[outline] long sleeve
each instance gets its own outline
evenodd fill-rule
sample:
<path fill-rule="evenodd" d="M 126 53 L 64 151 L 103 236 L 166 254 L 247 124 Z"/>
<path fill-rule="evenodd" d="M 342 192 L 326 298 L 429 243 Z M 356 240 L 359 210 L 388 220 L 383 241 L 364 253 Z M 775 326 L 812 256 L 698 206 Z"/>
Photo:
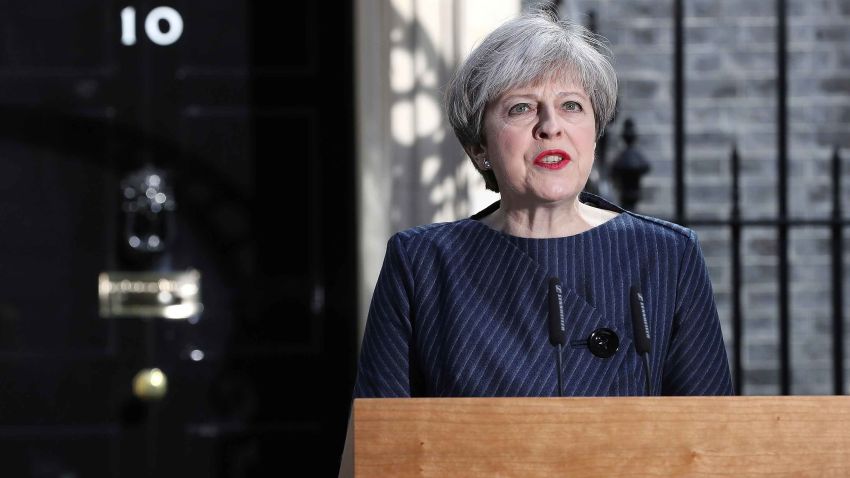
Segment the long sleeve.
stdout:
<path fill-rule="evenodd" d="M 677 285 L 676 307 L 670 345 L 664 368 L 662 394 L 667 395 L 729 395 L 733 393 L 728 362 L 708 271 L 695 234 L 691 231 L 682 257 Z"/>
<path fill-rule="evenodd" d="M 396 235 L 389 240 L 384 261 L 371 302 L 362 344 L 354 393 L 355 398 L 388 397 L 408 397 L 412 395 L 411 377 L 412 329 L 411 307 L 413 290 L 413 277 L 401 237 Z"/>
<path fill-rule="evenodd" d="M 618 353 L 602 359 L 580 344 L 564 349 L 564 385 L 571 396 L 632 395 L 643 389 L 639 361 L 631 348 L 628 284 L 643 284 L 652 338 L 653 392 L 669 395 L 720 395 L 732 393 L 728 363 L 708 272 L 694 232 L 675 224 L 622 212 L 618 217 L 585 233 L 562 238 L 534 239 L 511 237 L 473 220 L 418 226 L 391 237 L 372 299 L 360 353 L 354 397 L 467 396 L 547 396 L 556 392 L 557 377 L 547 333 L 546 282 L 555 274 L 562 280 L 568 328 L 572 342 L 586 340 L 592 332 L 604 328 L 617 332 L 621 340 Z"/>

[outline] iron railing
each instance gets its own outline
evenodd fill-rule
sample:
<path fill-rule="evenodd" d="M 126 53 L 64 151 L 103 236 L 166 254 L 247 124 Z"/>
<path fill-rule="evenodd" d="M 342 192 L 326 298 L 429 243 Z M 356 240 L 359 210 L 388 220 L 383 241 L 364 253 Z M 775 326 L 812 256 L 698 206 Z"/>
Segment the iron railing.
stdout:
<path fill-rule="evenodd" d="M 788 208 L 788 118 L 787 114 L 788 80 L 787 0 L 776 0 L 777 27 L 776 31 L 777 101 L 776 129 L 777 133 L 777 148 L 776 165 L 778 178 L 776 187 L 777 213 L 775 217 L 760 219 L 744 219 L 741 214 L 740 156 L 736 145 L 732 145 L 729 157 L 732 177 L 731 206 L 729 219 L 708 219 L 687 216 L 685 168 L 686 155 L 685 144 L 685 102 L 686 98 L 684 21 L 685 15 L 683 0 L 673 0 L 673 98 L 674 106 L 673 125 L 674 163 L 673 186 L 674 196 L 673 221 L 686 226 L 727 227 L 730 232 L 731 316 L 733 341 L 731 362 L 735 389 L 739 395 L 745 392 L 743 356 L 744 325 L 746 314 L 742 307 L 742 262 L 741 241 L 744 228 L 772 228 L 776 229 L 778 271 L 777 278 L 778 324 L 779 392 L 784 396 L 792 393 L 792 369 L 790 335 L 790 289 L 789 232 L 792 228 L 805 227 L 828 228 L 831 233 L 831 278 L 833 394 L 840 395 L 845 393 L 844 348 L 843 257 L 844 253 L 843 230 L 850 222 L 843 217 L 841 181 L 842 172 L 840 150 L 836 145 L 831 160 L 832 184 L 832 212 L 830 218 L 818 219 L 791 218 Z M 635 182 L 621 176 L 633 172 L 619 172 L 614 168 L 606 168 L 610 181 L 616 184 L 626 184 Z M 591 29 L 595 30 L 595 14 L 591 13 Z"/>

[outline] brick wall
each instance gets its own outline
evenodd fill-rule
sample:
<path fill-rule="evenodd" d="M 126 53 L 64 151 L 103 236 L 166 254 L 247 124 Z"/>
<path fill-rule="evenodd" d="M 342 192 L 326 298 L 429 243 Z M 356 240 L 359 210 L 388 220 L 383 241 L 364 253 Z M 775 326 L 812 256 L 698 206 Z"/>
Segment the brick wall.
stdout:
<path fill-rule="evenodd" d="M 686 212 L 689 219 L 727 219 L 730 215 L 731 182 L 730 151 L 736 144 L 740 154 L 742 216 L 751 220 L 777 217 L 777 135 L 776 0 L 685 0 L 686 124 Z M 789 150 L 788 209 L 793 218 L 827 219 L 831 211 L 830 155 L 838 145 L 850 171 L 850 0 L 788 0 L 788 144 Z M 638 147 L 653 168 L 644 179 L 644 198 L 637 211 L 670 220 L 674 214 L 673 0 L 561 0 L 561 14 L 586 24 L 589 10 L 596 13 L 598 31 L 610 40 L 621 84 L 620 113 L 608 131 L 608 162 L 623 149 L 622 126 L 627 117 L 635 120 L 639 136 Z M 361 279 L 364 313 L 389 233 L 412 225 L 461 218 L 492 201 L 444 123 L 405 142 L 394 135 L 366 140 L 359 156 L 368 171 L 361 178 L 364 199 L 362 243 L 372 247 L 360 260 L 366 273 Z M 831 393 L 831 325 L 830 232 L 822 227 L 792 228 L 789 234 L 790 298 L 792 333 L 793 394 Z M 742 283 L 744 392 L 748 394 L 778 394 L 778 247 L 775 227 L 748 227 L 742 233 Z M 458 57 L 478 39 L 478 31 L 456 27 L 457 21 L 478 19 L 485 8 L 470 0 L 442 1 L 439 15 L 423 4 L 411 15 L 402 14 L 416 2 L 397 0 L 391 3 L 377 2 L 392 22 L 377 30 L 392 48 L 407 48 L 416 60 L 419 78 L 437 77 L 437 84 L 444 84 Z M 696 227 L 710 268 L 722 324 L 732 356 L 730 237 L 729 227 Z M 375 124 L 379 133 L 389 129 L 379 125 L 410 126 L 388 112 L 398 110 L 409 97 L 427 97 L 439 104 L 438 90 L 413 82 L 416 92 L 397 92 L 388 86 L 372 97 L 379 99 L 361 124 Z M 405 69 L 392 56 L 380 49 L 364 49 L 381 60 L 394 72 Z M 850 212 L 850 184 L 844 180 L 844 209 Z M 850 292 L 850 252 L 846 256 L 846 292 Z M 850 302 L 847 298 L 844 316 L 850 318 Z M 464 47 L 457 51 L 451 46 L 460 39 Z M 384 76 L 385 68 L 365 69 Z M 408 46 L 404 31 L 417 41 Z M 850 227 L 845 241 L 850 251 Z"/>
<path fill-rule="evenodd" d="M 767 0 L 686 0 L 685 7 L 686 103 L 686 213 L 689 218 L 727 219 L 730 214 L 731 185 L 730 150 L 736 144 L 740 152 L 742 216 L 746 218 L 774 218 L 777 213 L 777 131 L 776 2 Z M 789 152 L 788 209 L 793 218 L 827 219 L 831 212 L 830 158 L 834 147 L 838 146 L 846 160 L 850 155 L 850 0 L 788 0 L 788 142 Z M 639 147 L 653 168 L 644 181 L 644 199 L 637 208 L 640 212 L 664 218 L 673 218 L 673 0 L 564 0 L 560 13 L 587 24 L 587 11 L 596 11 L 598 31 L 610 40 L 621 84 L 620 113 L 609 131 L 608 160 L 624 148 L 619 137 L 624 119 L 634 118 L 639 134 Z M 830 232 L 822 227 L 794 227 L 789 234 L 793 383 L 793 394 L 831 394 L 831 325 Z M 748 394 L 774 394 L 779 392 L 777 251 L 776 228 L 750 227 L 742 233 L 744 338 L 744 391 Z M 696 227 L 708 262 L 731 358 L 731 306 L 730 233 L 728 227 Z M 844 210 L 850 209 L 850 186 L 844 181 Z M 845 256 L 845 271 L 850 273 L 850 254 Z"/>

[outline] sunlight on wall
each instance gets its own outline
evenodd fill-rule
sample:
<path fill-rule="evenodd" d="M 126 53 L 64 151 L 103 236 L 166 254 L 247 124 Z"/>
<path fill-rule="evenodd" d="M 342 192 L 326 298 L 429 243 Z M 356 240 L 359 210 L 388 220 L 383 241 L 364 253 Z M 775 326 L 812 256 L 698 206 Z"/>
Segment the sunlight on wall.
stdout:
<path fill-rule="evenodd" d="M 442 95 L 455 67 L 488 32 L 520 11 L 521 0 L 435 0 L 426 2 L 410 0 L 358 0 L 356 4 L 356 47 L 358 199 L 360 289 L 360 323 L 362 328 L 389 237 L 396 232 L 415 225 L 460 219 L 484 208 L 499 197 L 486 190 L 483 180 L 465 155 L 443 115 Z"/>

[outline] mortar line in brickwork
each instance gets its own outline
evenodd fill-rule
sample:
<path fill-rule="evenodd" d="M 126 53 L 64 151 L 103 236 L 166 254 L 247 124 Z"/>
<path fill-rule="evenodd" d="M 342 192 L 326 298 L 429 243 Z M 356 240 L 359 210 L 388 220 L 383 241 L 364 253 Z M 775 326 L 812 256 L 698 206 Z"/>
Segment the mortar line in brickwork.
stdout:
<path fill-rule="evenodd" d="M 782 220 L 778 218 L 750 219 L 737 219 L 730 217 L 730 219 L 694 218 L 689 220 L 689 226 L 729 226 L 736 224 L 741 226 L 775 228 L 781 225 L 789 228 L 796 227 L 830 227 L 834 225 L 843 226 L 850 226 L 850 219 L 846 218 L 839 218 L 809 219 L 803 218 L 795 219 L 793 218 Z"/>

